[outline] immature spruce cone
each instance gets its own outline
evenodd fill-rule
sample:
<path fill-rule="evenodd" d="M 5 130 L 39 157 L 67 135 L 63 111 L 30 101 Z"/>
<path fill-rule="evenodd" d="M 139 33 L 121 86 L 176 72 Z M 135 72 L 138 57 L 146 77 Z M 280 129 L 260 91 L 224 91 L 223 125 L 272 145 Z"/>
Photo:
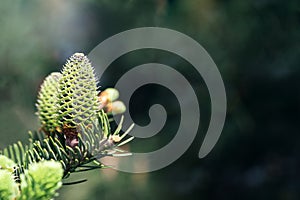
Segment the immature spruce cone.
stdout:
<path fill-rule="evenodd" d="M 53 132 L 57 126 L 59 126 L 57 119 L 58 115 L 57 114 L 57 109 L 58 91 L 58 87 L 59 81 L 62 76 L 61 74 L 57 72 L 53 72 L 48 76 L 46 78 L 41 86 L 38 96 L 37 102 L 36 106 L 38 111 L 37 113 L 39 117 L 43 129 L 49 133 L 49 132 Z"/>
<path fill-rule="evenodd" d="M 91 123 L 92 119 L 96 117 L 99 109 L 99 103 L 97 95 L 98 94 L 97 87 L 97 80 L 94 73 L 94 70 L 88 58 L 81 53 L 76 53 L 72 55 L 64 66 L 62 72 L 62 77 L 60 80 L 58 90 L 58 121 L 61 127 L 76 128 L 78 124 L 82 123 L 85 125 Z"/>

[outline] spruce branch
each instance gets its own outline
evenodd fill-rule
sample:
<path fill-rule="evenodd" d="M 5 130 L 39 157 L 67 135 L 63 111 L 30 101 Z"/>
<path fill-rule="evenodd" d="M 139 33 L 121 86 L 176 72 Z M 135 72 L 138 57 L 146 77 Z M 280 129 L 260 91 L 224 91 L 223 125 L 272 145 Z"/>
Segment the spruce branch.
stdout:
<path fill-rule="evenodd" d="M 20 142 L 15 143 L 0 151 L 0 180 L 7 180 L 7 184 L 12 176 L 13 182 L 5 187 L 0 189 L 0 196 L 2 200 L 8 197 L 19 199 L 49 199 L 57 195 L 56 191 L 61 185 L 61 180 L 67 178 L 73 173 L 87 171 L 107 167 L 98 161 L 101 158 L 107 156 L 126 156 L 131 154 L 119 149 L 119 147 L 131 141 L 133 137 L 125 138 L 133 126 L 131 126 L 126 132 L 121 133 L 122 128 L 123 116 L 116 130 L 112 131 L 110 127 L 111 118 L 109 119 L 108 115 L 120 113 L 124 112 L 126 108 L 121 101 L 116 101 L 120 95 L 116 89 L 110 88 L 100 93 L 97 89 L 97 85 L 98 81 L 96 77 L 91 63 L 88 58 L 81 53 L 76 53 L 68 59 L 61 72 L 62 73 L 55 72 L 46 77 L 42 84 L 38 95 L 36 104 L 38 117 L 40 121 L 41 127 L 38 131 L 29 132 L 29 141 L 27 145 Z M 18 195 L 13 192 L 14 184 L 19 185 Z M 74 183 L 80 183 L 87 180 L 74 181 Z M 5 198 L 1 196 L 5 194 Z"/>

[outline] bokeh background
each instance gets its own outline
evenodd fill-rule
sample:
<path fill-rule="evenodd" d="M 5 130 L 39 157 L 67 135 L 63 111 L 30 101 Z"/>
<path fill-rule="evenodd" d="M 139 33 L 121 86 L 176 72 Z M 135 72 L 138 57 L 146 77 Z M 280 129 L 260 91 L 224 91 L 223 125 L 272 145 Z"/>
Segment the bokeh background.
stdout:
<path fill-rule="evenodd" d="M 114 62 L 101 81 L 102 88 L 113 86 L 122 73 L 139 64 L 154 62 L 168 64 L 184 74 L 194 88 L 200 103 L 201 115 L 201 126 L 193 144 L 183 156 L 171 165 L 158 171 L 142 174 L 127 174 L 108 169 L 95 171 L 71 177 L 76 180 L 87 176 L 88 182 L 73 186 L 66 186 L 61 189 L 59 199 L 84 200 L 105 199 L 109 200 L 120 199 L 229 199 L 300 200 L 300 138 L 299 134 L 300 104 L 300 2 L 296 0 L 285 1 L 279 0 L 120 0 L 111 1 L 107 0 L 66 1 L 54 0 L 45 1 L 1 0 L 0 7 L 0 149 L 18 140 L 27 141 L 27 130 L 37 130 L 39 125 L 35 114 L 35 101 L 39 86 L 46 75 L 51 72 L 60 70 L 66 59 L 75 52 L 83 52 L 87 54 L 100 42 L 119 32 L 137 27 L 152 26 L 166 27 L 185 33 L 200 43 L 208 52 L 214 60 L 222 75 L 226 89 L 228 101 L 228 109 L 226 123 L 221 137 L 213 151 L 203 159 L 197 159 L 198 152 L 209 122 L 210 112 L 210 101 L 205 84 L 202 79 L 187 62 L 173 54 L 157 50 L 141 50 L 124 55 Z M 168 113 L 167 123 L 160 133 L 148 140 L 136 139 L 128 148 L 136 152 L 145 152 L 159 148 L 169 142 L 176 133 L 179 121 L 179 105 L 171 91 L 157 85 L 148 85 L 139 89 L 132 98 L 130 109 L 135 120 L 140 125 L 148 123 L 147 108 L 154 103 L 160 103 L 165 106 Z"/>

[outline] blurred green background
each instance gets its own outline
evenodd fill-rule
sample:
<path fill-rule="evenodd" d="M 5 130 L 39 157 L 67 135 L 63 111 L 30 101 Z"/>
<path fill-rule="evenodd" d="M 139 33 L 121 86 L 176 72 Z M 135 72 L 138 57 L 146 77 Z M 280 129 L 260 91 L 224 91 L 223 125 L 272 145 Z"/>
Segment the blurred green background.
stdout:
<path fill-rule="evenodd" d="M 188 63 L 172 54 L 156 50 L 141 50 L 124 55 L 114 62 L 101 81 L 102 88 L 112 86 L 121 75 L 135 65 L 150 62 L 165 63 L 177 69 L 189 79 L 199 99 L 201 112 L 201 126 L 196 139 L 186 153 L 171 165 L 158 171 L 145 174 L 132 174 L 122 173 L 109 169 L 95 171 L 71 177 L 77 179 L 87 176 L 88 182 L 74 186 L 66 186 L 61 189 L 59 199 L 88 200 L 99 199 L 220 199 L 224 200 L 247 199 L 300 200 L 300 139 L 299 134 L 300 104 L 300 2 L 296 0 L 285 1 L 279 0 L 132 0 L 105 0 L 67 1 L 51 0 L 47 1 L 1 0 L 0 5 L 0 142 L 0 149 L 18 140 L 27 141 L 27 130 L 37 130 L 38 122 L 35 113 L 35 101 L 39 86 L 46 75 L 51 72 L 60 70 L 66 59 L 75 52 L 83 52 L 87 54 L 100 42 L 119 32 L 138 27 L 155 26 L 170 28 L 188 35 L 200 43 L 209 53 L 219 68 L 225 84 L 228 101 L 228 109 L 226 123 L 220 139 L 213 151 L 205 158 L 200 160 L 197 156 L 203 138 L 209 122 L 210 112 L 210 102 L 205 84 Z M 147 111 L 144 107 L 159 102 L 166 106 L 169 118 L 166 125 L 157 137 L 147 140 L 136 139 L 131 145 L 132 150 L 145 151 L 161 147 L 172 139 L 178 127 L 178 103 L 172 93 L 163 87 L 149 85 L 139 89 L 133 97 L 130 109 L 138 124 L 147 124 Z"/>

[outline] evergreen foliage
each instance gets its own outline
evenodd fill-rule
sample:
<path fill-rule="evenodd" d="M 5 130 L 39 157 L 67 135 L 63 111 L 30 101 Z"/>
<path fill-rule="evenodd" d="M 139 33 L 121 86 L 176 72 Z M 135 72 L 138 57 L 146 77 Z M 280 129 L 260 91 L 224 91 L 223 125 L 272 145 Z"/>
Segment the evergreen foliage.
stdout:
<path fill-rule="evenodd" d="M 62 186 L 62 180 L 68 177 L 74 172 L 84 171 L 96 169 L 105 167 L 99 162 L 99 158 L 106 156 L 124 156 L 131 155 L 117 148 L 133 139 L 133 137 L 123 140 L 133 126 L 123 134 L 120 133 L 123 119 L 115 131 L 112 131 L 110 127 L 110 121 L 105 111 L 110 110 L 106 107 L 118 98 L 118 92 L 114 89 L 109 89 L 107 95 L 108 102 L 102 102 L 98 95 L 97 85 L 98 81 L 95 75 L 94 70 L 88 58 L 81 53 L 75 53 L 68 60 L 64 66 L 61 73 L 55 72 L 46 77 L 41 86 L 36 105 L 41 127 L 39 131 L 29 132 L 29 141 L 27 145 L 20 142 L 10 145 L 1 151 L 0 160 L 0 183 L 5 183 L 0 185 L 0 199 L 17 199 L 21 200 L 30 199 L 53 199 L 57 194 L 57 190 Z M 74 183 L 79 183 L 87 180 L 81 180 Z M 99 95 L 105 98 L 106 94 Z M 111 112 L 115 111 L 110 107 Z M 115 94 L 112 99 L 111 94 Z"/>

